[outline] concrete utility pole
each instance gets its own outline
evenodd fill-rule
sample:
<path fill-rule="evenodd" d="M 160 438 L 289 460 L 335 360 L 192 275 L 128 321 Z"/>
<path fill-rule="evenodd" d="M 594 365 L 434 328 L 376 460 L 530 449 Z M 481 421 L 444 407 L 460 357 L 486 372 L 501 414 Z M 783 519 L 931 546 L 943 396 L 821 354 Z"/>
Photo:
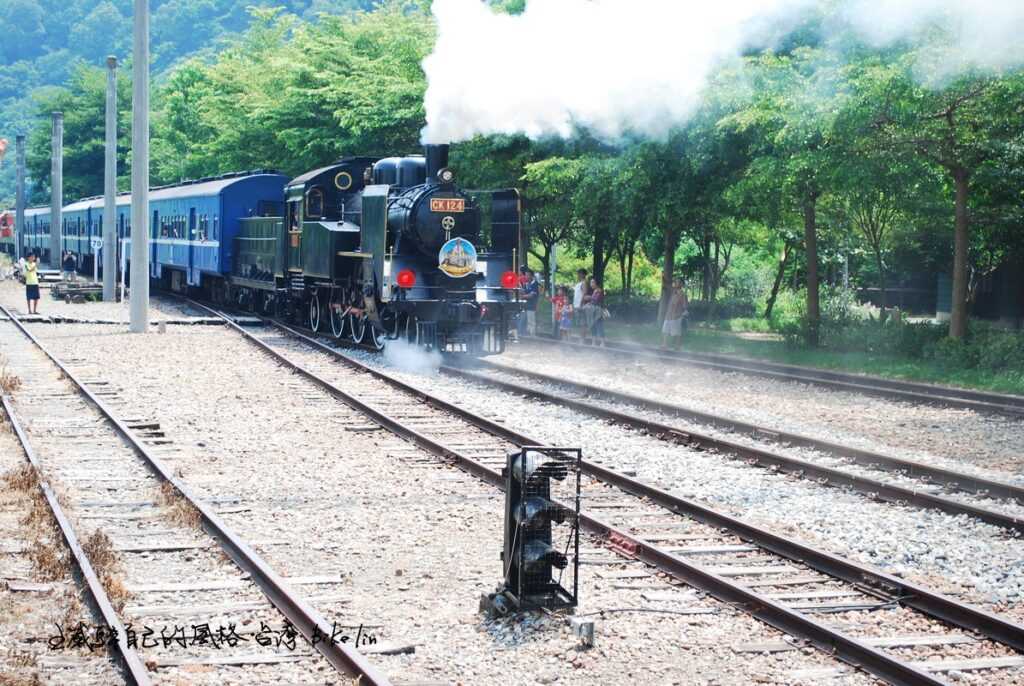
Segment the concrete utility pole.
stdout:
<path fill-rule="evenodd" d="M 16 139 L 16 199 L 15 238 L 15 261 L 22 256 L 22 243 L 24 239 L 25 209 L 25 134 L 17 134 Z"/>
<path fill-rule="evenodd" d="M 62 194 L 63 140 L 63 112 L 52 112 L 51 197 L 50 230 L 50 257 L 49 264 L 51 269 L 61 269 L 62 227 Z"/>
<path fill-rule="evenodd" d="M 116 157 L 117 135 L 117 105 L 116 78 L 117 58 L 109 55 L 107 63 L 106 126 L 105 161 L 103 229 L 102 235 L 103 301 L 112 302 L 116 300 L 116 265 L 117 243 L 116 218 L 116 184 L 117 166 Z"/>
<path fill-rule="evenodd" d="M 135 0 L 134 12 L 133 87 L 132 169 L 132 201 L 130 324 L 130 332 L 143 333 L 148 329 L 149 271 L 148 247 L 149 205 L 148 198 L 149 164 L 149 0 Z"/>

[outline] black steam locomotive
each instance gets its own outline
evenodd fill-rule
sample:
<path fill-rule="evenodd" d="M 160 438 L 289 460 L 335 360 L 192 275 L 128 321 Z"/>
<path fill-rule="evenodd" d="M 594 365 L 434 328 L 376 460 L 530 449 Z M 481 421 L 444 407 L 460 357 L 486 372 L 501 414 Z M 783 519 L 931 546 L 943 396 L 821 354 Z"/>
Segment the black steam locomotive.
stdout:
<path fill-rule="evenodd" d="M 448 166 L 448 145 L 434 145 L 425 147 L 425 155 L 387 158 L 350 157 L 297 177 L 285 185 L 282 217 L 247 217 L 240 220 L 229 273 L 219 295 L 249 309 L 280 316 L 380 349 L 390 340 L 400 339 L 438 350 L 484 354 L 504 351 L 510 317 L 520 309 L 516 265 L 521 255 L 520 204 L 517 190 L 470 192 L 457 188 L 454 173 Z"/>

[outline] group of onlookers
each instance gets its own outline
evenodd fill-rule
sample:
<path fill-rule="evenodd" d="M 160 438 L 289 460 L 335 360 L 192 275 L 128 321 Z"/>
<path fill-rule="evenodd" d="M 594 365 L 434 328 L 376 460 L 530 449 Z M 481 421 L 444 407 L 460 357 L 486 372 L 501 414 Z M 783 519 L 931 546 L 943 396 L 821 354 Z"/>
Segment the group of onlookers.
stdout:
<path fill-rule="evenodd" d="M 585 268 L 577 272 L 578 282 L 572 287 L 562 285 L 556 286 L 549 300 L 552 304 L 552 326 L 557 338 L 567 340 L 575 338 L 585 343 L 605 344 L 604 320 L 611 316 L 604 304 L 604 293 L 599 278 L 588 278 Z M 524 264 L 520 269 L 519 285 L 521 298 L 524 302 L 523 314 L 517 318 L 514 331 L 516 339 L 525 335 L 534 336 L 538 333 L 536 315 L 543 288 L 535 272 Z"/>
<path fill-rule="evenodd" d="M 586 269 L 581 268 L 576 271 L 577 281 L 573 286 L 557 285 L 549 299 L 552 306 L 552 329 L 557 339 L 604 346 L 606 342 L 604 322 L 612 316 L 605 305 L 605 293 L 599 278 L 589 276 Z M 662 347 L 680 347 L 688 316 L 688 302 L 682 279 L 674 278 L 662 328 Z M 524 265 L 520 269 L 519 281 L 521 296 L 525 302 L 524 315 L 518 318 L 515 332 L 517 338 L 524 335 L 535 336 L 537 332 L 536 314 L 543 289 L 535 271 Z"/>

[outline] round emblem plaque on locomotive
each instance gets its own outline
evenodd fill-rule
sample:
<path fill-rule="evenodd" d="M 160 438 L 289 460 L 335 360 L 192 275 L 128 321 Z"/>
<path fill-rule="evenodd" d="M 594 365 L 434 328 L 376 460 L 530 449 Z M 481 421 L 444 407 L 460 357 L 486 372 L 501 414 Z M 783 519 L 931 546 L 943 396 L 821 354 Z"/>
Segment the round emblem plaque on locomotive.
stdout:
<path fill-rule="evenodd" d="M 460 237 L 456 237 L 446 242 L 439 251 L 439 269 L 450 277 L 461 278 L 476 272 L 477 264 L 477 252 L 474 246 L 468 241 Z"/>

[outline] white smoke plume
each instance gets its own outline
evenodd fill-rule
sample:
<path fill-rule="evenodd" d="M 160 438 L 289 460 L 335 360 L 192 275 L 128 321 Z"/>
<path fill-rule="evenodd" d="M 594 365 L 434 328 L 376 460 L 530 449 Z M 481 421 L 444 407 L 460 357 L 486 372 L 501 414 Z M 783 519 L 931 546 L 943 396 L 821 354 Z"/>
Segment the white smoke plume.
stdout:
<path fill-rule="evenodd" d="M 969 70 L 994 71 L 1017 67 L 1024 63 L 1024 0 L 850 0 L 844 8 L 843 17 L 864 40 L 879 47 L 905 40 L 929 44 L 928 54 L 918 67 L 918 74 L 924 81 L 940 85 L 947 79 Z M 933 32 L 941 30 L 939 38 Z"/>
<path fill-rule="evenodd" d="M 525 11 L 516 17 L 494 11 L 481 0 L 433 0 L 433 11 L 439 29 L 434 52 L 423 62 L 427 77 L 425 142 L 457 142 L 479 134 L 522 133 L 535 139 L 549 134 L 568 137 L 580 126 L 605 139 L 615 139 L 630 133 L 660 138 L 693 114 L 710 73 L 720 64 L 796 25 L 820 4 L 813 0 L 528 0 Z M 939 23 L 951 34 L 941 68 L 948 74 L 967 68 L 1003 68 L 1024 63 L 1024 0 L 845 0 L 840 15 L 843 23 L 877 46 L 917 38 Z"/>

